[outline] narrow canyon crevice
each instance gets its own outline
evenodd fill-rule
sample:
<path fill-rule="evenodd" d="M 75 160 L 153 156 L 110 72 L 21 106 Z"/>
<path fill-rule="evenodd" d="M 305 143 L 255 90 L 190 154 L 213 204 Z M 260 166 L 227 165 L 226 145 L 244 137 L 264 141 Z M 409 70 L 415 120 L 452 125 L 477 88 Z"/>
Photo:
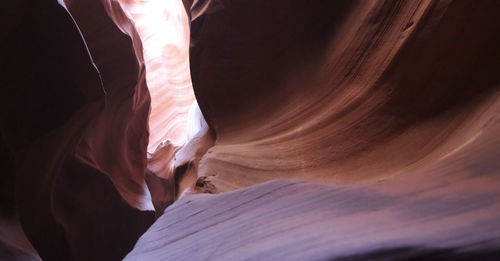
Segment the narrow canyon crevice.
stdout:
<path fill-rule="evenodd" d="M 0 200 L 0 259 L 15 260 L 353 260 L 468 260 L 473 259 L 496 260 L 500 246 L 500 73 L 500 3 L 493 0 L 406 1 L 298 0 L 277 1 L 179 0 L 22 0 L 5 2 L 1 15 L 2 33 L 0 132 L 1 183 Z"/>

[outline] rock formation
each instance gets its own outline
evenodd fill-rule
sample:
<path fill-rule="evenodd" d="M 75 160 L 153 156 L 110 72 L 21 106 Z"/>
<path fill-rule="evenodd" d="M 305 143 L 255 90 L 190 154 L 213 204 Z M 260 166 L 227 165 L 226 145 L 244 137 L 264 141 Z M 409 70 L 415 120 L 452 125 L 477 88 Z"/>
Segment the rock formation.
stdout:
<path fill-rule="evenodd" d="M 147 120 L 150 106 L 140 43 L 132 26 L 119 11 L 116 5 L 104 5 L 99 1 L 69 1 L 65 4 L 72 16 L 57 1 L 15 1 L 6 8 L 15 19 L 8 21 L 7 36 L 2 41 L 2 50 L 6 50 L 2 63 L 3 92 L 7 94 L 2 104 L 2 138 L 11 154 L 15 155 L 15 185 L 9 185 L 10 190 L 15 187 L 15 204 L 24 232 L 43 260 L 114 260 L 122 258 L 133 246 L 136 240 L 154 220 L 153 206 L 144 180 L 148 139 Z M 122 32 L 104 9 L 115 11 L 113 17 L 132 38 Z"/>
<path fill-rule="evenodd" d="M 388 178 L 422 166 L 423 161 L 435 160 L 464 143 L 479 132 L 482 126 L 474 116 L 480 105 L 486 103 L 498 90 L 500 58 L 497 50 L 499 32 L 496 17 L 497 3 L 484 1 L 480 4 L 463 1 L 409 1 L 402 3 L 391 1 L 317 1 L 313 6 L 301 1 L 291 1 L 285 6 L 275 6 L 264 1 L 211 1 L 205 14 L 192 22 L 191 66 L 194 89 L 201 109 L 218 138 L 201 163 L 203 167 L 200 176 L 207 176 L 221 192 L 277 178 L 305 178 L 327 183 L 347 183 Z"/>
<path fill-rule="evenodd" d="M 1 151 L 0 258 L 11 260 L 165 260 L 408 260 L 497 260 L 500 255 L 500 56 L 499 2 L 494 0 L 399 1 L 305 0 L 270 1 L 188 0 L 181 2 L 177 1 L 91 0 L 20 0 L 6 3 L 2 16 L 2 101 L 0 111 Z M 166 36 L 175 32 L 177 42 Z"/>

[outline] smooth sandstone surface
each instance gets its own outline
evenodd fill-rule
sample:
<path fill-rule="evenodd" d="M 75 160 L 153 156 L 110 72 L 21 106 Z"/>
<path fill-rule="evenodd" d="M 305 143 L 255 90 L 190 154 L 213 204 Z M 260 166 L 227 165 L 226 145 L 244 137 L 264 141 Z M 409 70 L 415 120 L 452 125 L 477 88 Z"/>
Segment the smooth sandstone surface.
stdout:
<path fill-rule="evenodd" d="M 406 174 L 378 182 L 359 182 L 355 184 L 329 185 L 294 179 L 275 180 L 228 192 L 213 195 L 201 194 L 185 196 L 166 209 L 164 213 L 139 240 L 124 260 L 172 260 L 179 259 L 202 260 L 497 260 L 500 255 L 500 177 L 497 170 L 500 166 L 499 156 L 500 107 L 498 103 L 483 112 L 484 128 L 461 147 L 440 157 L 438 164 L 435 160 Z"/>
<path fill-rule="evenodd" d="M 200 162 L 199 177 L 205 176 L 220 193 L 277 178 L 303 178 L 326 183 L 351 183 L 384 179 L 432 164 L 438 164 L 441 157 L 468 142 L 484 128 L 484 123 L 477 121 L 483 107 L 495 102 L 499 90 L 500 40 L 497 11 L 500 7 L 497 1 L 467 1 L 317 1 L 313 4 L 302 0 L 293 0 L 284 5 L 278 2 L 260 1 L 214 1 L 208 1 L 207 11 L 191 22 L 191 68 L 194 90 L 202 112 L 215 133 L 217 140 Z"/>
<path fill-rule="evenodd" d="M 500 154 L 499 83 L 500 53 L 494 46 L 500 44 L 496 2 L 440 1 L 320 1 L 310 4 L 306 1 L 288 1 L 287 5 L 266 1 L 215 1 L 196 1 L 191 8 L 191 67 L 194 90 L 202 112 L 215 133 L 215 142 L 199 162 L 197 190 L 218 195 L 186 195 L 172 205 L 140 239 L 126 260 L 161 259 L 226 260 L 468 260 L 472 259 L 495 260 L 499 255 L 499 166 L 497 158 Z M 264 181 L 290 177 L 337 184 L 329 185 L 293 180 Z"/>
<path fill-rule="evenodd" d="M 0 256 L 13 260 L 138 260 L 258 260 L 275 259 L 298 260 L 406 260 L 410 258 L 430 260 L 498 260 L 500 245 L 500 161 L 500 50 L 499 3 L 494 0 L 399 1 L 305 0 L 269 1 L 183 0 L 187 13 L 179 13 L 180 2 L 106 0 L 8 1 L 2 11 L 1 65 L 0 152 L 2 176 L 0 186 Z M 185 19 L 190 19 L 189 62 L 186 48 L 188 24 Z M 147 20 L 159 22 L 160 27 L 149 28 Z M 177 32 L 177 39 L 162 35 L 163 28 L 166 34 Z M 193 103 L 190 79 L 197 103 Z M 168 20 L 180 27 L 167 27 Z"/>
<path fill-rule="evenodd" d="M 68 11 L 56 1 L 15 1 L 6 5 L 7 15 L 2 15 L 6 31 L 1 43 L 2 53 L 2 88 L 1 118 L 2 146 L 11 156 L 13 167 L 1 176 L 14 176 L 8 188 L 13 198 L 8 207 L 17 210 L 8 219 L 18 219 L 28 239 L 43 260 L 120 260 L 131 250 L 137 239 L 154 221 L 153 205 L 144 179 L 147 160 L 149 95 L 146 84 L 140 44 L 132 26 L 111 2 L 89 1 L 66 1 Z M 108 14 L 111 10 L 113 14 L 113 21 Z"/>
<path fill-rule="evenodd" d="M 174 260 L 179 259 L 200 260 L 495 260 L 500 254 L 498 248 L 500 237 L 498 222 L 500 210 L 497 193 L 498 186 L 491 186 L 481 191 L 464 193 L 463 184 L 435 186 L 450 180 L 444 177 L 431 184 L 419 186 L 408 186 L 409 180 L 399 180 L 373 185 L 347 186 L 330 186 L 298 180 L 276 180 L 234 191 L 215 195 L 191 195 L 177 201 L 163 214 L 139 240 L 132 252 L 124 260 Z M 483 177 L 483 181 L 498 183 L 498 178 Z M 395 186 L 405 187 L 409 190 L 395 190 Z M 447 195 L 441 195 L 441 189 L 447 189 Z M 465 178 L 465 183 L 472 180 Z M 378 255 L 385 259 L 377 259 Z"/>
<path fill-rule="evenodd" d="M 181 1 L 174 0 L 127 1 L 122 0 L 120 5 L 132 20 L 141 40 L 143 47 L 144 60 L 146 71 L 146 78 L 151 98 L 151 110 L 149 116 L 149 138 L 148 151 L 153 152 L 161 142 L 167 139 L 179 146 L 189 140 L 186 133 L 189 129 L 187 119 L 189 110 L 195 99 L 191 82 L 189 66 L 189 26 L 186 12 Z"/>

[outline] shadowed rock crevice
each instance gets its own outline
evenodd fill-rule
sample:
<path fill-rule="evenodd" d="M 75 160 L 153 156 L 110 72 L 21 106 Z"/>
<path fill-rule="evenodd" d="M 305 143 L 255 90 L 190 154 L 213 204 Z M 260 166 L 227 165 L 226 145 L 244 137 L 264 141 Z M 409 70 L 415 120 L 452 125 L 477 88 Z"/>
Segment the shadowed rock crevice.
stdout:
<path fill-rule="evenodd" d="M 141 211 L 136 208 L 147 209 L 148 204 L 152 206 L 144 180 L 146 161 L 147 131 L 147 117 L 149 109 L 149 98 L 146 87 L 141 81 L 140 58 L 134 50 L 130 38 L 121 32 L 109 18 L 101 1 L 73 1 L 67 6 L 70 11 L 77 5 L 78 12 L 92 12 L 92 19 L 80 19 L 79 13 L 73 13 L 75 21 L 64 8 L 55 1 L 17 1 L 6 5 L 8 16 L 2 16 L 2 24 L 7 25 L 7 31 L 1 42 L 2 50 L 10 50 L 3 53 L 1 64 L 7 71 L 2 73 L 2 91 L 8 99 L 1 103 L 1 123 L 2 139 L 15 158 L 15 204 L 24 233 L 44 260 L 118 260 L 131 250 L 136 240 L 154 220 L 154 213 L 150 211 Z M 17 236 L 11 236 L 3 240 L 15 240 Z M 99 26 L 91 29 L 92 22 Z M 10 224 L 2 222 L 2 227 Z"/>

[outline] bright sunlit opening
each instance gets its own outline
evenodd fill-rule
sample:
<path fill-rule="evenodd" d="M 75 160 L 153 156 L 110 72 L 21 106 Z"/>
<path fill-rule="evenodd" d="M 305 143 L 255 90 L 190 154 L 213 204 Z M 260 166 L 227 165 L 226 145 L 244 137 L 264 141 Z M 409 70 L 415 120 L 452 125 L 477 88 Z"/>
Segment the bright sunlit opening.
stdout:
<path fill-rule="evenodd" d="M 169 139 L 176 144 L 183 144 L 187 138 L 187 118 L 190 108 L 195 100 L 191 82 L 189 66 L 189 26 L 188 19 L 181 0 L 121 0 L 122 5 L 134 22 L 142 42 L 146 69 L 146 77 L 151 97 L 151 111 L 149 121 L 150 134 L 148 147 L 148 151 L 153 151 L 161 141 Z"/>

